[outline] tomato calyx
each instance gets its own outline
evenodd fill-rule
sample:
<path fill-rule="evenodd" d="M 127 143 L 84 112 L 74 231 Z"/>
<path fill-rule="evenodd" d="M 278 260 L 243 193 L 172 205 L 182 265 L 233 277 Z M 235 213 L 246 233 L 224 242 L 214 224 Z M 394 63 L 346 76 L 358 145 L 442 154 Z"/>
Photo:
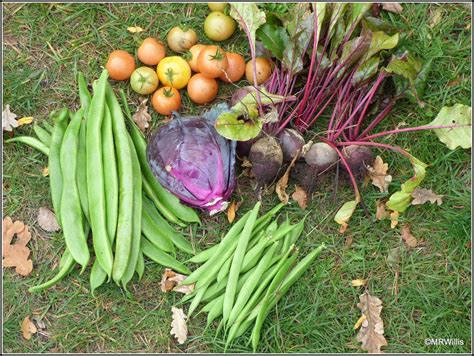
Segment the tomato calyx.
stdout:
<path fill-rule="evenodd" d="M 163 95 L 167 98 L 171 98 L 175 95 L 172 90 L 172 88 L 163 88 Z"/>
<path fill-rule="evenodd" d="M 167 68 L 166 73 L 165 71 L 165 75 L 168 80 L 171 84 L 173 83 L 173 79 L 174 77 L 177 73 L 174 72 L 172 68 Z"/>
<path fill-rule="evenodd" d="M 214 55 L 210 55 L 211 59 L 211 60 L 222 61 L 224 58 L 225 54 L 218 46 Z"/>

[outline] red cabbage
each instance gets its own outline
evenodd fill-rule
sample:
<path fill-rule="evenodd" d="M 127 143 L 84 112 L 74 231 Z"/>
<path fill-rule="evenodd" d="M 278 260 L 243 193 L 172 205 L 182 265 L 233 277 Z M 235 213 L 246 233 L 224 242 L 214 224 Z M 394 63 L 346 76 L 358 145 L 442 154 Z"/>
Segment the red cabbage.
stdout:
<path fill-rule="evenodd" d="M 147 157 L 150 167 L 160 183 L 183 202 L 209 211 L 211 215 L 225 209 L 236 184 L 235 167 L 235 160 L 236 142 L 227 140 L 215 131 L 214 122 L 220 112 L 228 109 L 227 105 L 221 103 L 220 105 L 201 116 L 183 117 L 176 115 L 174 119 L 159 128 L 150 139 L 147 149 Z"/>

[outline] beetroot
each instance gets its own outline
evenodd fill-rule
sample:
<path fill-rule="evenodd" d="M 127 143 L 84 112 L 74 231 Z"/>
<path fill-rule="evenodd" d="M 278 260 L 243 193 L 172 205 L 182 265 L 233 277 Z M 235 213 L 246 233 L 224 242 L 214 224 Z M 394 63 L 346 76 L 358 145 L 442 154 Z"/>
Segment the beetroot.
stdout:
<path fill-rule="evenodd" d="M 356 145 L 348 145 L 343 148 L 342 152 L 352 173 L 357 176 L 360 176 L 364 174 L 366 170 L 366 166 L 373 164 L 374 159 L 373 154 L 370 148 L 366 146 Z"/>
<path fill-rule="evenodd" d="M 255 176 L 260 185 L 265 185 L 273 181 L 281 168 L 283 161 L 283 152 L 277 140 L 274 137 L 266 136 L 256 141 L 252 146 L 250 150 L 249 158 L 252 164 L 251 172 Z"/>
<path fill-rule="evenodd" d="M 283 160 L 286 162 L 291 162 L 296 155 L 300 152 L 302 148 L 305 143 L 304 139 L 301 134 L 297 131 L 293 129 L 283 129 L 278 136 L 283 154 Z"/>
<path fill-rule="evenodd" d="M 305 158 L 307 164 L 317 168 L 319 172 L 327 171 L 335 167 L 335 165 L 338 160 L 338 155 L 334 148 L 333 148 L 328 144 L 324 142 L 317 142 L 311 146 L 308 152 L 306 153 Z"/>

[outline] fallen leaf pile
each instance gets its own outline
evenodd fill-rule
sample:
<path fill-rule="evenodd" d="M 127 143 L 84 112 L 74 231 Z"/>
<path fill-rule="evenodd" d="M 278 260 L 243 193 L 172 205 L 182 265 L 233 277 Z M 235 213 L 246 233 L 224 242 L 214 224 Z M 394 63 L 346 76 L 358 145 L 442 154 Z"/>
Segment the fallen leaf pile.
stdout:
<path fill-rule="evenodd" d="M 148 100 L 149 99 L 143 99 L 145 100 L 141 101 L 137 109 L 137 111 L 133 116 L 133 120 L 142 131 L 146 131 L 144 130 L 149 127 L 149 122 L 151 119 L 151 117 L 147 110 L 148 110 L 146 104 Z"/>
<path fill-rule="evenodd" d="M 40 227 L 44 230 L 48 232 L 56 231 L 60 230 L 60 227 L 58 223 L 55 215 L 52 211 L 45 207 L 40 207 L 39 210 L 37 218 L 38 223 Z"/>
<path fill-rule="evenodd" d="M 382 301 L 378 298 L 369 294 L 369 292 L 366 292 L 359 296 L 360 301 L 356 306 L 362 311 L 362 316 L 358 322 L 361 326 L 360 330 L 357 336 L 357 340 L 362 343 L 362 348 L 370 353 L 382 353 L 381 346 L 387 346 L 387 342 L 384 336 L 384 323 L 380 316 L 382 308 Z"/>
<path fill-rule="evenodd" d="M 178 286 L 181 282 L 187 278 L 187 276 L 177 273 L 170 269 L 166 268 L 161 280 L 161 290 L 166 293 L 171 291 L 180 292 L 185 294 L 189 294 L 193 292 L 194 288 L 194 284 Z"/>
<path fill-rule="evenodd" d="M 31 259 L 28 259 L 31 252 L 27 245 L 31 238 L 31 234 L 27 226 L 23 222 L 19 221 L 13 222 L 10 217 L 6 217 L 3 221 L 3 267 L 16 267 L 16 272 L 23 276 L 30 274 L 33 268 L 33 264 Z M 16 240 L 13 242 L 15 236 L 16 234 Z"/>
<path fill-rule="evenodd" d="M 413 205 L 417 205 L 424 204 L 429 201 L 432 204 L 437 203 L 437 205 L 441 205 L 443 196 L 435 193 L 432 190 L 420 188 L 416 188 L 412 193 L 412 197 L 414 198 L 411 203 Z"/>
<path fill-rule="evenodd" d="M 179 344 L 183 344 L 187 338 L 187 326 L 186 322 L 187 316 L 184 314 L 183 309 L 172 306 L 172 313 L 171 334 L 177 339 Z"/>

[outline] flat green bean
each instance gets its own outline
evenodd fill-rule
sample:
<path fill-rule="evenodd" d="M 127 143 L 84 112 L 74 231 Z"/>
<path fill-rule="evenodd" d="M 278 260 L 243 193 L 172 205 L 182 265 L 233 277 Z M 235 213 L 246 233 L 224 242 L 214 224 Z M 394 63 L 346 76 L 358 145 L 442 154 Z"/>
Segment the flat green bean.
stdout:
<path fill-rule="evenodd" d="M 110 239 L 107 232 L 106 206 L 103 156 L 101 129 L 105 108 L 105 95 L 108 76 L 107 70 L 104 70 L 99 79 L 89 109 L 88 117 L 93 118 L 93 120 L 88 120 L 86 134 L 86 166 L 88 195 L 90 222 L 92 231 L 94 251 L 101 267 L 107 274 L 109 278 L 112 274 L 112 268 L 114 260 Z"/>
<path fill-rule="evenodd" d="M 168 236 L 162 231 L 160 226 L 155 222 L 150 217 L 146 208 L 142 209 L 142 215 L 141 226 L 142 232 L 148 239 L 151 242 L 158 248 L 166 252 L 175 253 L 174 245 Z"/>
<path fill-rule="evenodd" d="M 89 205 L 88 199 L 87 180 L 87 174 L 86 151 L 86 137 L 87 123 L 84 117 L 81 122 L 81 126 L 79 132 L 79 138 L 77 160 L 77 184 L 81 206 L 83 211 L 84 215 L 90 224 Z"/>
<path fill-rule="evenodd" d="M 92 98 L 85 81 L 84 76 L 82 72 L 78 72 L 77 80 L 78 84 L 79 94 L 81 105 L 81 106 L 84 110 L 86 119 L 88 116 L 89 109 L 91 102 Z"/>
<path fill-rule="evenodd" d="M 50 152 L 50 151 L 49 147 L 39 140 L 33 137 L 27 136 L 19 136 L 6 140 L 5 143 L 18 142 L 25 144 L 41 152 L 47 156 L 49 156 Z"/>
<path fill-rule="evenodd" d="M 143 278 L 145 266 L 144 263 L 144 258 L 143 254 L 141 250 L 139 250 L 139 253 L 135 270 L 138 276 L 138 281 L 139 281 Z"/>
<path fill-rule="evenodd" d="M 61 260 L 62 262 L 62 266 L 60 266 L 60 270 L 58 272 L 53 278 L 46 282 L 36 286 L 30 287 L 28 290 L 31 294 L 49 288 L 57 283 L 63 279 L 67 275 L 71 272 L 73 268 L 76 263 L 72 256 L 66 248 L 66 249 Z"/>
<path fill-rule="evenodd" d="M 51 142 L 51 134 L 46 130 L 40 126 L 35 122 L 33 126 L 33 128 L 35 132 L 36 135 L 41 142 L 48 147 L 50 146 Z"/>
<path fill-rule="evenodd" d="M 90 274 L 90 287 L 92 296 L 95 296 L 94 291 L 99 287 L 105 282 L 107 278 L 107 274 L 101 267 L 97 259 L 96 259 L 93 264 Z"/>
<path fill-rule="evenodd" d="M 52 134 L 52 133 L 54 129 L 54 127 L 46 121 L 43 121 L 43 125 L 50 134 Z"/>
<path fill-rule="evenodd" d="M 82 267 L 82 272 L 86 268 L 90 258 L 89 250 L 83 224 L 83 216 L 76 179 L 77 177 L 77 165 L 78 139 L 79 131 L 83 114 L 83 109 L 80 109 L 73 117 L 64 134 L 60 150 L 60 167 L 62 175 L 62 189 L 60 207 L 60 213 L 63 232 L 67 247 L 72 256 Z"/>
<path fill-rule="evenodd" d="M 141 249 L 144 255 L 145 255 L 152 260 L 157 263 L 165 267 L 170 268 L 175 271 L 184 274 L 189 274 L 190 270 L 185 266 L 174 258 L 157 248 L 150 242 L 148 241 L 146 237 L 142 236 L 141 243 Z"/>

